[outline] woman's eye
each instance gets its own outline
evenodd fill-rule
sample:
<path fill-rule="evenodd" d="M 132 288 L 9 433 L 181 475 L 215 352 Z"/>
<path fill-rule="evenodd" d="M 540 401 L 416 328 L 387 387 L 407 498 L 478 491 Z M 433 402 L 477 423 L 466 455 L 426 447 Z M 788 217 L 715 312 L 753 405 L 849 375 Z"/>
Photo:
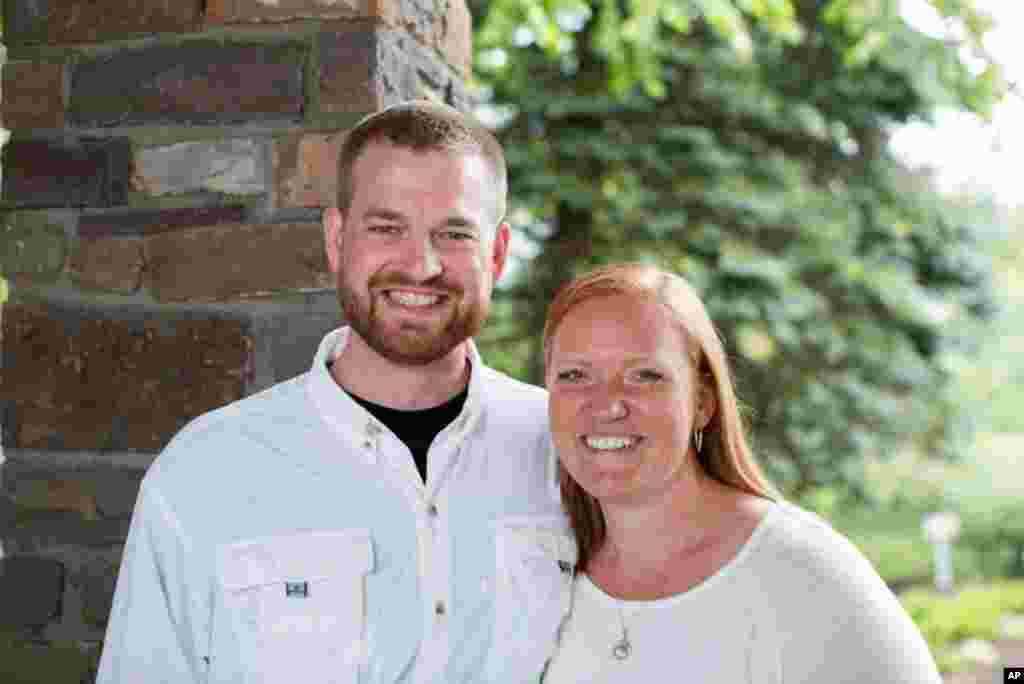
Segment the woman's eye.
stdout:
<path fill-rule="evenodd" d="M 664 375 L 660 372 L 652 369 L 644 369 L 636 371 L 635 376 L 638 379 L 645 382 L 655 382 L 664 379 Z"/>
<path fill-rule="evenodd" d="M 577 382 L 583 378 L 583 373 L 577 369 L 561 370 L 557 374 L 557 379 L 562 382 Z"/>

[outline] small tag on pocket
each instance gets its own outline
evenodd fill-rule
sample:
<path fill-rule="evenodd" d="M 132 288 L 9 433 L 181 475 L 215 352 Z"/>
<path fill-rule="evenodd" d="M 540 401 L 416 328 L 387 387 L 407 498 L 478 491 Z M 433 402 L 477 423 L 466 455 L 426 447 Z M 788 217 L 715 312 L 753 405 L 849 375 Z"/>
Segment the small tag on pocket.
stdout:
<path fill-rule="evenodd" d="M 309 594 L 308 582 L 286 582 L 286 597 L 301 598 L 306 598 Z"/>

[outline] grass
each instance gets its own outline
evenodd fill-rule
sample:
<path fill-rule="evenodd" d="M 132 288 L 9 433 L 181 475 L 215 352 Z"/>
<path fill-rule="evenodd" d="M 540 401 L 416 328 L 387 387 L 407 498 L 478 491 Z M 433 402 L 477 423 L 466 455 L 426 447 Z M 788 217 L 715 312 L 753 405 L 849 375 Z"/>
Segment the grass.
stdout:
<path fill-rule="evenodd" d="M 1024 614 L 1024 580 L 998 582 L 985 585 L 969 585 L 950 596 L 922 589 L 908 591 L 900 596 L 901 602 L 924 636 L 941 670 L 950 671 L 960 669 L 967 665 L 957 655 L 956 651 L 959 644 L 968 639 L 977 639 L 993 641 L 1002 637 L 1002 621 L 1005 616 Z M 1024 637 L 1024 634 L 1008 636 Z"/>

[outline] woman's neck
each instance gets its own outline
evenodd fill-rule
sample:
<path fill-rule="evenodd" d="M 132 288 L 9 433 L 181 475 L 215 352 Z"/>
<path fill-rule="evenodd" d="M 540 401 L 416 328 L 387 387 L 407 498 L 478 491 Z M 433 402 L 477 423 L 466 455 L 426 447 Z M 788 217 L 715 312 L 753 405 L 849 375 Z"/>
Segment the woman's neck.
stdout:
<path fill-rule="evenodd" d="M 607 533 L 604 544 L 595 554 L 587 570 L 592 579 L 608 593 L 621 598 L 640 599 L 659 598 L 683 592 L 707 578 L 731 560 L 750 536 L 771 503 L 730 487 L 702 474 L 675 487 L 657 501 L 641 503 L 602 503 Z"/>

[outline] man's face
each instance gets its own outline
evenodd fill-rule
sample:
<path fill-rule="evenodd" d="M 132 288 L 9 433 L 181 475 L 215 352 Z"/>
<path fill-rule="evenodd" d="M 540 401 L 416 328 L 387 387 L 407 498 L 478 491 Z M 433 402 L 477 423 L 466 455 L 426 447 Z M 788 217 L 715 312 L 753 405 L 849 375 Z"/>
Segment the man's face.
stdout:
<path fill-rule="evenodd" d="M 366 147 L 354 164 L 352 202 L 344 218 L 334 208 L 325 212 L 325 237 L 330 270 L 336 275 L 339 300 L 348 322 L 369 347 L 385 358 L 401 364 L 426 364 L 444 357 L 479 330 L 488 313 L 493 286 L 504 267 L 509 237 L 508 224 L 497 224 L 493 174 L 482 156 L 443 150 L 418 151 L 375 140 Z"/>

